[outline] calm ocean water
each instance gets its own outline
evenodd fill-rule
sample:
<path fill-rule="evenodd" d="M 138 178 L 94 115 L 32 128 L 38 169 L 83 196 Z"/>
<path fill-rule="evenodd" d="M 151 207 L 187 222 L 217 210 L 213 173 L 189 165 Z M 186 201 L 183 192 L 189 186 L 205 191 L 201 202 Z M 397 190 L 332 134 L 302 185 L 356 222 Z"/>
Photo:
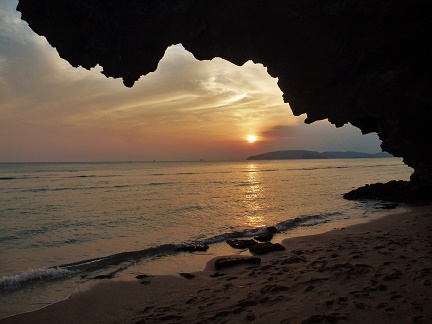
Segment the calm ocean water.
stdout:
<path fill-rule="evenodd" d="M 61 298 L 78 284 L 97 273 L 116 272 L 133 273 L 154 268 L 161 272 L 179 271 L 178 264 L 184 264 L 183 257 L 208 259 L 226 249 L 225 238 L 250 236 L 263 231 L 266 226 L 275 226 L 284 232 L 279 239 L 364 221 L 382 214 L 381 202 L 355 202 L 342 199 L 342 194 L 360 185 L 397 179 L 407 180 L 412 172 L 399 158 L 382 159 L 305 160 L 225 162 L 159 162 L 137 163 L 0 163 L 0 318 L 22 311 L 38 308 Z M 210 244 L 210 250 L 196 255 L 175 252 L 176 245 L 189 242 L 204 242 Z M 163 260 L 183 260 L 179 263 L 169 261 L 170 267 Z"/>

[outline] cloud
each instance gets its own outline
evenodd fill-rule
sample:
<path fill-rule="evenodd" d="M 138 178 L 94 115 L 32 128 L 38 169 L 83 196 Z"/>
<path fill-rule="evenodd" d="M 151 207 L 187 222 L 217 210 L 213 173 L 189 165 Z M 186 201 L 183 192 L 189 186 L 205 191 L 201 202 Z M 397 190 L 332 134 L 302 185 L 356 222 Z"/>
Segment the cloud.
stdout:
<path fill-rule="evenodd" d="M 298 128 L 294 125 L 275 125 L 277 126 L 272 126 L 271 128 L 264 130 L 261 134 L 262 138 L 273 139 L 288 138 L 293 136 L 296 132 L 296 128 Z"/>
<path fill-rule="evenodd" d="M 9 100 L 4 101 L 3 117 L 9 121 L 48 124 L 84 125 L 88 127 L 95 125 L 109 129 L 168 128 L 166 131 L 183 128 L 190 130 L 205 131 L 225 136 L 233 136 L 235 132 L 243 133 L 269 123 L 272 116 L 285 114 L 288 110 L 282 100 L 282 95 L 276 84 L 277 80 L 269 76 L 262 65 L 256 65 L 249 61 L 241 68 L 221 59 L 199 62 L 180 45 L 170 47 L 161 61 L 157 71 L 141 78 L 132 89 L 123 87 L 121 80 L 107 79 L 100 73 L 100 66 L 90 71 L 71 68 L 41 37 L 27 37 L 25 57 L 20 57 L 18 63 L 13 55 L 3 54 L 2 58 L 14 69 L 2 70 L 2 81 L 10 91 Z M 17 47 L 14 37 L 8 39 L 8 47 Z M 222 131 L 221 126 L 232 125 L 228 130 Z M 30 33 L 24 28 L 22 32 Z"/>
<path fill-rule="evenodd" d="M 337 129 L 327 121 L 319 121 L 312 124 L 308 124 L 300 123 L 296 125 L 277 125 L 267 129 L 262 132 L 262 137 L 264 141 L 263 148 L 267 151 L 297 149 L 301 149 L 321 151 L 357 151 L 371 153 L 381 152 L 380 146 L 381 142 L 375 132 L 367 135 L 362 135 L 360 130 L 349 124 Z"/>

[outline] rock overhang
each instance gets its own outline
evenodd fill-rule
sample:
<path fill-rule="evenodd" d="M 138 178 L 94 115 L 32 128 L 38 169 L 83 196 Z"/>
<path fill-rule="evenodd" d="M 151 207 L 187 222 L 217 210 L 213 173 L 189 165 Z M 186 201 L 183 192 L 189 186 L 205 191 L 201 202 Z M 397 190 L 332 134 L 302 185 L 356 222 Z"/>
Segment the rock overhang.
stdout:
<path fill-rule="evenodd" d="M 326 118 L 338 127 L 350 122 L 364 133 L 377 132 L 382 142 L 383 150 L 404 158 L 404 162 L 415 169 L 411 181 L 422 186 L 432 186 L 432 156 L 429 130 L 432 117 L 430 89 L 431 85 L 431 66 L 428 62 L 432 54 L 428 41 L 432 23 L 429 13 L 432 5 L 427 1 L 419 0 L 412 4 L 404 1 L 316 0 L 236 0 L 203 1 L 193 0 L 102 1 L 94 0 L 20 0 L 18 9 L 35 32 L 46 37 L 49 43 L 56 48 L 60 55 L 74 66 L 82 66 L 88 69 L 99 64 L 107 77 L 123 78 L 125 85 L 131 87 L 139 77 L 155 70 L 167 47 L 179 42 L 200 61 L 220 57 L 240 66 L 249 60 L 266 65 L 269 74 L 279 79 L 278 84 L 295 115 L 307 114 L 306 123 Z"/>

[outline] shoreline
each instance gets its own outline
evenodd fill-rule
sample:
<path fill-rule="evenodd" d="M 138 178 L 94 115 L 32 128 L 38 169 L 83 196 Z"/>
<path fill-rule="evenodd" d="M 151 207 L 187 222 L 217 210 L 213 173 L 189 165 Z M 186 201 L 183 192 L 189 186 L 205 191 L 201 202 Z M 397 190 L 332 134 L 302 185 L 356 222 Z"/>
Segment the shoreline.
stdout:
<path fill-rule="evenodd" d="M 286 251 L 263 255 L 261 265 L 245 265 L 216 271 L 225 275 L 211 277 L 216 273 L 211 260 L 204 270 L 194 273 L 195 278 L 189 280 L 179 276 L 151 276 L 140 280 L 130 281 L 111 280 L 92 284 L 91 288 L 72 294 L 68 299 L 35 311 L 1 319 L 0 323 L 35 323 L 120 322 L 141 323 L 154 322 L 187 323 L 223 322 L 229 320 L 236 322 L 309 323 L 338 321 L 354 323 L 367 321 L 385 323 L 432 322 L 432 311 L 428 306 L 432 299 L 432 204 L 427 206 L 411 207 L 409 212 L 390 215 L 364 223 L 320 234 L 290 238 L 283 240 Z"/>
<path fill-rule="evenodd" d="M 202 271 L 207 263 L 214 258 L 227 255 L 244 256 L 252 256 L 251 252 L 247 249 L 234 249 L 224 242 L 211 244 L 210 249 L 204 252 L 200 251 L 192 252 L 182 252 L 155 258 L 151 260 L 143 260 L 135 264 L 117 267 L 109 267 L 86 274 L 78 274 L 72 277 L 61 280 L 46 280 L 31 282 L 28 287 L 22 287 L 15 290 L 6 291 L 0 297 L 0 319 L 6 318 L 24 313 L 33 312 L 66 299 L 72 294 L 84 290 L 88 287 L 105 281 L 92 279 L 96 277 L 106 279 L 126 281 L 135 280 L 135 276 L 144 273 L 148 275 L 177 275 L 182 272 L 193 273 Z M 280 233 L 276 234 L 272 240 L 273 243 L 282 243 L 283 240 L 300 236 L 321 234 L 337 228 L 346 227 L 383 217 L 391 213 L 401 213 L 409 209 L 403 205 L 396 209 L 388 210 L 384 208 L 375 207 L 372 212 L 366 214 L 362 217 L 346 217 L 326 223 L 321 223 L 317 226 L 296 226 Z"/>

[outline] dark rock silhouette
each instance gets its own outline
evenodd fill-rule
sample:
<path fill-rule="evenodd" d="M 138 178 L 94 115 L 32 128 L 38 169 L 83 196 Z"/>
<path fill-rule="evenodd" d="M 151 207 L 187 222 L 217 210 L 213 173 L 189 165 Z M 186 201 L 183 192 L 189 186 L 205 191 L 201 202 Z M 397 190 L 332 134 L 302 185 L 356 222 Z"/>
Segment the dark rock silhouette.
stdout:
<path fill-rule="evenodd" d="M 110 274 L 105 275 L 104 274 L 95 276 L 92 278 L 90 278 L 96 280 L 105 279 L 111 279 L 114 277 L 112 276 L 114 275 Z"/>
<path fill-rule="evenodd" d="M 188 279 L 192 279 L 196 277 L 194 274 L 188 273 L 179 273 L 180 276 L 185 278 Z"/>
<path fill-rule="evenodd" d="M 138 275 L 134 278 L 139 279 L 145 279 L 149 277 L 149 275 L 145 274 L 142 274 Z"/>
<path fill-rule="evenodd" d="M 296 159 L 335 159 L 358 158 L 377 158 L 392 157 L 392 155 L 385 153 L 377 153 L 373 154 L 358 152 L 346 151 L 348 152 L 322 152 L 302 150 L 285 150 L 281 151 L 277 151 L 264 153 L 248 157 L 247 160 L 273 160 Z"/>
<path fill-rule="evenodd" d="M 261 234 L 253 238 L 257 241 L 262 242 L 264 242 L 271 241 L 273 238 L 273 233 L 264 233 L 262 234 Z"/>
<path fill-rule="evenodd" d="M 256 244 L 257 242 L 252 239 L 230 239 L 232 240 L 227 240 L 226 243 L 232 247 L 238 249 L 244 249 L 249 247 L 252 245 Z"/>
<path fill-rule="evenodd" d="M 353 190 L 345 194 L 344 193 L 344 198 L 349 200 L 370 199 L 380 199 L 386 201 L 413 203 L 419 203 L 423 202 L 426 203 L 432 201 L 432 192 L 431 187 L 401 180 L 399 181 L 391 181 L 385 184 L 381 183 L 370 184 Z"/>
<path fill-rule="evenodd" d="M 264 153 L 248 157 L 247 160 L 274 160 L 295 159 L 324 159 L 328 158 L 321 153 L 313 151 L 301 150 L 286 150 L 282 151 L 277 151 Z"/>
<path fill-rule="evenodd" d="M 207 251 L 210 245 L 198 243 L 194 243 L 192 244 L 187 244 L 179 246 L 176 250 L 177 251 L 193 252 L 198 251 Z"/>
<path fill-rule="evenodd" d="M 411 178 L 411 186 L 432 186 L 432 158 L 430 126 L 432 120 L 431 71 L 432 51 L 428 41 L 432 25 L 430 1 L 422 0 L 411 2 L 399 0 L 366 1 L 356 0 L 236 0 L 196 1 L 192 0 L 102 1 L 96 0 L 20 0 L 18 9 L 35 32 L 46 37 L 50 44 L 56 48 L 60 55 L 75 67 L 82 66 L 88 69 L 99 63 L 103 68 L 103 74 L 109 77 L 122 78 L 126 86 L 131 87 L 139 77 L 155 70 L 167 47 L 179 42 L 200 61 L 220 57 L 240 66 L 249 60 L 266 65 L 269 74 L 279 79 L 278 84 L 295 115 L 307 114 L 306 123 L 327 119 L 338 127 L 348 123 L 360 128 L 363 133 L 377 132 L 382 142 L 382 149 L 396 156 L 404 158 L 404 162 L 415 170 Z"/>
<path fill-rule="evenodd" d="M 276 234 L 281 232 L 274 226 L 271 226 L 267 227 L 267 232 L 269 233 Z"/>
<path fill-rule="evenodd" d="M 249 247 L 250 252 L 257 254 L 264 254 L 275 251 L 284 251 L 285 249 L 285 247 L 278 243 L 264 242 L 266 243 L 258 243 Z"/>

